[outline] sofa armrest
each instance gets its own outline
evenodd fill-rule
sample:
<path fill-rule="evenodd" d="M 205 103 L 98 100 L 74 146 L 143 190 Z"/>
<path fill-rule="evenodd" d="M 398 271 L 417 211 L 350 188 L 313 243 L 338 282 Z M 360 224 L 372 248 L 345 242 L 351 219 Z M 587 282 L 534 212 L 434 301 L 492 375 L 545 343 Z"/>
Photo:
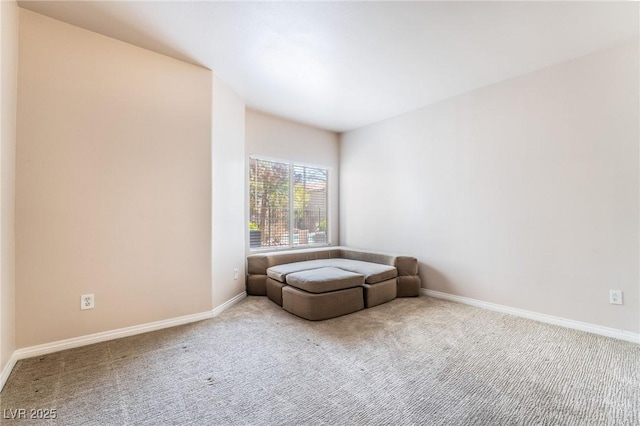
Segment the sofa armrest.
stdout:
<path fill-rule="evenodd" d="M 397 256 L 395 259 L 395 266 L 398 271 L 398 276 L 413 276 L 418 275 L 418 263 L 417 258 L 409 256 Z"/>
<path fill-rule="evenodd" d="M 347 259 L 355 260 L 374 263 L 387 265 L 396 267 L 395 262 L 396 256 L 351 249 L 342 248 L 340 257 Z"/>

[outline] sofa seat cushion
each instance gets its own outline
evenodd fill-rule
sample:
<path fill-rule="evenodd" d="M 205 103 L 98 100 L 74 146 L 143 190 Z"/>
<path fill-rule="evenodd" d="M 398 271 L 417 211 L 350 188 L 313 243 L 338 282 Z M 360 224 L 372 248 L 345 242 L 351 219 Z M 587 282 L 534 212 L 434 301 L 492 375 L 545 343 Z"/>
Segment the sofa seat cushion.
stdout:
<path fill-rule="evenodd" d="M 331 264 L 331 266 L 362 275 L 365 277 L 365 282 L 368 284 L 374 284 L 398 277 L 397 269 L 393 266 L 369 262 L 347 259 L 337 258 L 328 260 Z"/>
<path fill-rule="evenodd" d="M 334 265 L 330 262 L 335 259 L 321 259 L 317 260 L 303 261 L 278 265 L 267 268 L 267 276 L 277 281 L 286 282 L 286 277 L 288 274 L 320 268 L 333 266 Z"/>
<path fill-rule="evenodd" d="M 312 269 L 304 271 L 291 273 L 286 276 L 286 283 L 291 286 L 312 293 L 323 293 L 360 286 L 364 284 L 365 279 L 362 275 L 355 273 L 332 267 L 324 267 L 322 268 Z"/>

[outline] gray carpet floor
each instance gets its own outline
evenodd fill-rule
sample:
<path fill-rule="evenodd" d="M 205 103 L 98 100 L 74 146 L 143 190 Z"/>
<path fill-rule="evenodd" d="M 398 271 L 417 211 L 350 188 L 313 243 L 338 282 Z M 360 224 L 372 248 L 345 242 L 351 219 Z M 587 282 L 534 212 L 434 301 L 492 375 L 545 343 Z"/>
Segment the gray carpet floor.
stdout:
<path fill-rule="evenodd" d="M 381 424 L 514 425 L 518 424 L 569 425 L 640 425 L 640 345 L 549 325 L 428 297 L 398 299 L 377 307 L 332 320 L 313 323 L 291 315 L 263 297 L 248 297 L 215 319 L 19 361 L 0 396 L 3 418 L 14 409 L 56 409 L 56 421 L 2 419 L 2 424 L 120 425 L 173 424 L 216 425 L 377 425 Z"/>

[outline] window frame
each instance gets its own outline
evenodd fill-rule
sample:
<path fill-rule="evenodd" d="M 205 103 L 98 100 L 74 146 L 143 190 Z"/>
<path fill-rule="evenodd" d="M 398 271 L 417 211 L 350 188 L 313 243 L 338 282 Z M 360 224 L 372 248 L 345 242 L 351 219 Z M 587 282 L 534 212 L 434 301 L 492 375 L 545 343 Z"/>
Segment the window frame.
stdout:
<path fill-rule="evenodd" d="M 247 179 L 245 187 L 247 190 L 247 211 L 245 224 L 247 232 L 246 238 L 246 245 L 249 253 L 253 253 L 277 251 L 283 251 L 300 250 L 318 247 L 326 247 L 331 246 L 331 222 L 332 224 L 330 185 L 332 177 L 332 168 L 325 165 L 321 165 L 266 156 L 250 154 L 247 158 L 247 166 L 246 173 Z M 288 235 L 294 236 L 295 222 L 294 171 L 294 167 L 305 167 L 326 170 L 326 219 L 327 223 L 326 228 L 326 242 L 320 243 L 294 244 L 294 238 L 288 238 L 288 245 L 251 247 L 250 239 L 251 207 L 251 174 L 251 164 L 252 160 L 273 162 L 287 164 L 289 168 L 289 212 Z"/>

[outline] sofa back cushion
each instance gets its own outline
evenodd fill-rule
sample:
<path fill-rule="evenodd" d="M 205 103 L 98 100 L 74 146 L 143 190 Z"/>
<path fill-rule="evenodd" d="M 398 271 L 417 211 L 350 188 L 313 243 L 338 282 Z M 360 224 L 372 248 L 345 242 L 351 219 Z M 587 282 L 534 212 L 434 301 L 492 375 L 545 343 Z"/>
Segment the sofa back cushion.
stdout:
<path fill-rule="evenodd" d="M 247 257 L 247 270 L 248 274 L 257 274 L 266 275 L 268 268 L 273 266 L 297 262 L 324 259 L 336 258 L 341 257 L 341 250 L 337 248 L 329 248 L 325 249 L 319 249 L 303 250 L 288 252 L 251 255 Z"/>
<path fill-rule="evenodd" d="M 387 265 L 395 266 L 399 276 L 412 275 L 418 275 L 418 263 L 415 257 L 395 255 L 384 254 L 360 251 L 349 249 L 341 249 L 341 254 L 339 257 L 346 259 L 350 259 Z"/>

